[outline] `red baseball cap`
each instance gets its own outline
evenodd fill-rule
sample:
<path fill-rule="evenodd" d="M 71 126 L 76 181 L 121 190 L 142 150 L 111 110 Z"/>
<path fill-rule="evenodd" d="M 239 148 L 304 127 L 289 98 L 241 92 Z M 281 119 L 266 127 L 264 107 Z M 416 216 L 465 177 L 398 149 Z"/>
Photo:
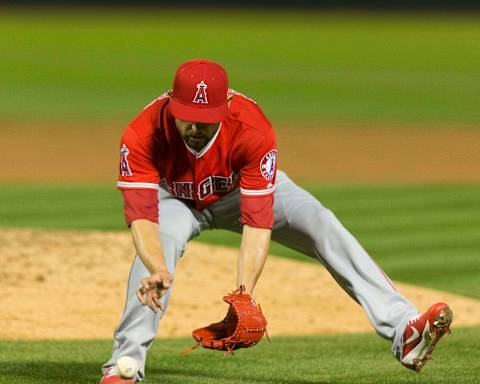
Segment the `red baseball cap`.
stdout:
<path fill-rule="evenodd" d="M 225 69 L 215 62 L 203 59 L 196 59 L 184 63 L 179 66 L 176 72 L 173 87 L 173 91 L 170 103 L 171 112 L 177 118 L 183 120 L 192 122 L 213 123 L 219 123 L 225 119 L 228 111 L 227 104 L 228 78 Z"/>

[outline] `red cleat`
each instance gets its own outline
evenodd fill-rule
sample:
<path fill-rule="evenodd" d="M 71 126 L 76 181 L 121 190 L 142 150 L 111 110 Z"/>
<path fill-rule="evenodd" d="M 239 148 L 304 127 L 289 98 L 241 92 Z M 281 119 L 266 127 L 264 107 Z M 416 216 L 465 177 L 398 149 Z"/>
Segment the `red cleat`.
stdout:
<path fill-rule="evenodd" d="M 117 374 L 114 367 L 110 367 L 105 373 L 101 379 L 99 383 L 100 384 L 133 384 L 135 383 L 134 379 L 123 379 L 117 375 Z"/>
<path fill-rule="evenodd" d="M 408 368 L 419 372 L 424 366 L 428 360 L 432 358 L 431 354 L 435 346 L 443 335 L 450 332 L 450 326 L 453 317 L 452 312 L 448 305 L 444 303 L 436 303 L 429 308 L 426 312 L 410 320 L 407 325 L 403 337 L 403 342 L 402 355 L 400 360 L 403 365 Z"/>

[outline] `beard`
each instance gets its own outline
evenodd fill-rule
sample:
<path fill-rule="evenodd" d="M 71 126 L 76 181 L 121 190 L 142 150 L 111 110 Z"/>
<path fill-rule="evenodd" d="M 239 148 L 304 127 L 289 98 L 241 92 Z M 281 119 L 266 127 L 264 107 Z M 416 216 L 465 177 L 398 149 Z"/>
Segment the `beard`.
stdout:
<path fill-rule="evenodd" d="M 203 137 L 198 137 L 190 136 L 186 135 L 185 140 L 188 146 L 198 152 L 199 151 L 201 150 L 208 144 L 209 140 L 207 137 L 201 136 Z"/>

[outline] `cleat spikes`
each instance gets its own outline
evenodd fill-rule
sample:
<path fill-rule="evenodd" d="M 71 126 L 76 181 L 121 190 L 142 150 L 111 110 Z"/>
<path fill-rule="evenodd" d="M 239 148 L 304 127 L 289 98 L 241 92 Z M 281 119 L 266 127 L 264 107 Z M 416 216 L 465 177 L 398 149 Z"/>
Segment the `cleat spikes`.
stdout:
<path fill-rule="evenodd" d="M 450 326 L 453 319 L 453 315 L 451 310 L 447 304 L 443 303 L 438 303 L 431 306 L 425 313 L 410 320 L 405 329 L 403 339 L 402 355 L 400 359 L 401 363 L 406 367 L 418 372 L 420 372 L 429 360 L 433 360 L 432 353 L 439 340 L 446 334 L 450 334 Z"/>

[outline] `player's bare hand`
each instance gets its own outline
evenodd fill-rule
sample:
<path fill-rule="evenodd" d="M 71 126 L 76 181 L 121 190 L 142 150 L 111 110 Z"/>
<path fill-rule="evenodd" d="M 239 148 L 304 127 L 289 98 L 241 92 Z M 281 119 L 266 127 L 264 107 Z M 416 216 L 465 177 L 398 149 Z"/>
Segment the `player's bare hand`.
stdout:
<path fill-rule="evenodd" d="M 164 307 L 160 301 L 162 297 L 166 294 L 171 285 L 173 281 L 173 276 L 167 271 L 162 271 L 154 274 L 149 277 L 142 279 L 142 286 L 138 289 L 136 293 L 139 300 L 143 305 L 147 305 L 152 311 L 157 312 L 160 310 L 164 310 Z"/>

